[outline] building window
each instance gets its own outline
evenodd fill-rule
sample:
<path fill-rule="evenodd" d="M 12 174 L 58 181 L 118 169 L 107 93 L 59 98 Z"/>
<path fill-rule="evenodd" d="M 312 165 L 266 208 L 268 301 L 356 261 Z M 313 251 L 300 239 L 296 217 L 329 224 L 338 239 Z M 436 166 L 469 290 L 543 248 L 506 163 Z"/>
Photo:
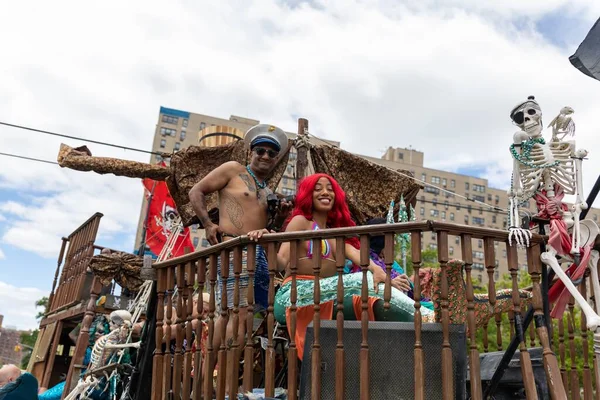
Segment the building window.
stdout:
<path fill-rule="evenodd" d="M 180 140 L 183 141 L 185 140 L 186 136 L 186 131 L 182 130 L 180 134 Z"/>
<path fill-rule="evenodd" d="M 435 197 L 432 201 L 433 206 L 436 207 L 437 205 L 437 200 Z"/>
<path fill-rule="evenodd" d="M 397 153 L 397 157 L 399 160 L 403 160 L 403 156 L 404 154 L 400 152 Z"/>
<path fill-rule="evenodd" d="M 466 215 L 465 214 L 464 219 L 465 224 L 467 224 L 468 226 L 469 221 L 469 217 Z"/>
<path fill-rule="evenodd" d="M 428 246 L 430 250 L 437 250 L 437 244 L 433 243 L 432 244 L 428 244 L 430 245 Z"/>
<path fill-rule="evenodd" d="M 465 190 L 469 190 L 469 184 L 467 181 L 465 184 Z"/>
<path fill-rule="evenodd" d="M 434 217 L 438 217 L 439 215 L 439 211 L 434 209 L 431 209 L 430 211 L 430 215 Z"/>
<path fill-rule="evenodd" d="M 174 129 L 166 128 L 165 127 L 161 127 L 160 130 L 161 135 L 164 136 L 176 136 L 176 132 L 178 132 Z"/>
<path fill-rule="evenodd" d="M 478 259 L 483 259 L 484 257 L 484 253 L 480 251 L 474 251 L 472 252 L 473 258 Z"/>
<path fill-rule="evenodd" d="M 431 179 L 431 183 L 434 184 L 439 184 L 440 182 L 440 177 L 436 176 L 432 176 Z"/>
<path fill-rule="evenodd" d="M 453 255 L 454 253 L 454 247 L 450 246 L 449 249 L 449 255 Z"/>
<path fill-rule="evenodd" d="M 425 215 L 425 209 L 426 208 L 422 207 L 420 209 L 420 215 L 423 216 Z"/>
<path fill-rule="evenodd" d="M 433 193 L 431 194 L 437 195 L 441 192 L 440 191 L 438 188 L 430 186 L 425 186 L 424 191 L 428 193 Z"/>
<path fill-rule="evenodd" d="M 461 207 L 460 203 L 456 203 L 456 210 L 460 210 L 461 208 Z"/>
<path fill-rule="evenodd" d="M 445 201 L 444 204 L 445 209 L 447 210 L 449 207 L 449 202 L 447 201 Z"/>
<path fill-rule="evenodd" d="M 460 237 L 456 236 L 455 239 L 455 244 L 458 245 L 460 244 Z"/>
<path fill-rule="evenodd" d="M 202 247 L 209 247 L 210 244 L 209 243 L 207 239 L 205 238 L 203 238 L 202 241 Z"/>
<path fill-rule="evenodd" d="M 426 180 L 426 175 L 427 174 L 423 173 L 421 175 L 421 180 L 425 182 Z"/>
<path fill-rule="evenodd" d="M 174 145 L 174 151 L 179 151 L 180 149 L 180 142 L 176 142 Z"/>
<path fill-rule="evenodd" d="M 445 187 L 447 184 L 447 182 L 446 178 L 442 178 L 442 185 Z"/>
<path fill-rule="evenodd" d="M 507 254 L 507 253 L 506 249 L 503 249 L 503 257 L 506 258 Z"/>
<path fill-rule="evenodd" d="M 295 194 L 295 190 L 290 188 L 282 188 L 282 193 L 284 196 L 288 196 L 293 195 Z"/>
<path fill-rule="evenodd" d="M 478 242 L 478 248 L 483 248 L 483 240 L 479 239 Z"/>
<path fill-rule="evenodd" d="M 447 191 L 445 192 L 446 194 L 446 198 L 450 198 L 450 197 L 454 198 L 455 196 L 454 192 L 452 191 Z"/>
<path fill-rule="evenodd" d="M 283 179 L 283 185 L 288 185 L 288 179 L 289 178 L 285 177 Z"/>
<path fill-rule="evenodd" d="M 482 193 L 485 193 L 485 186 L 483 185 L 473 184 L 472 189 L 474 191 Z"/>
<path fill-rule="evenodd" d="M 202 130 L 205 129 L 206 125 L 204 122 L 202 122 L 200 124 L 200 128 L 198 129 Z"/>
<path fill-rule="evenodd" d="M 472 199 L 476 201 L 485 202 L 485 196 L 478 195 L 474 195 L 473 194 Z"/>
<path fill-rule="evenodd" d="M 198 224 L 194 224 L 192 225 L 191 226 L 191 230 L 194 234 L 195 233 L 198 231 Z"/>
<path fill-rule="evenodd" d="M 470 213 L 471 213 L 472 209 L 472 206 L 471 205 L 467 205 L 467 212 Z"/>
<path fill-rule="evenodd" d="M 156 155 L 156 161 L 160 163 L 163 159 L 162 156 L 158 155 Z"/>
<path fill-rule="evenodd" d="M 456 183 L 454 179 L 453 178 L 450 182 L 450 186 L 451 188 L 455 188 Z"/>
<path fill-rule="evenodd" d="M 454 221 L 455 219 L 454 213 L 450 213 L 450 221 Z"/>
<path fill-rule="evenodd" d="M 494 279 L 495 281 L 499 279 L 499 271 L 496 271 L 494 274 Z"/>
<path fill-rule="evenodd" d="M 163 148 L 165 148 L 166 144 L 166 140 L 165 139 L 161 139 L 160 143 L 160 147 Z"/>
<path fill-rule="evenodd" d="M 499 203 L 499 195 L 496 195 L 495 198 L 495 204 L 498 205 Z"/>
<path fill-rule="evenodd" d="M 482 270 L 484 269 L 484 265 L 481 263 L 473 263 L 472 265 L 472 269 L 478 270 Z M 481 273 L 479 276 L 480 281 L 482 278 Z"/>
<path fill-rule="evenodd" d="M 485 219 L 481 217 L 472 217 L 472 223 L 478 225 L 484 225 L 485 223 Z"/>
<path fill-rule="evenodd" d="M 297 156 L 297 153 L 295 152 L 290 152 L 289 155 L 289 161 L 293 161 L 296 160 Z"/>
<path fill-rule="evenodd" d="M 446 219 L 446 213 L 445 211 L 441 211 L 441 219 L 444 220 Z"/>
<path fill-rule="evenodd" d="M 162 118 L 162 122 L 166 123 L 171 124 L 177 125 L 178 121 L 178 119 L 180 118 L 167 115 L 163 115 Z"/>
<path fill-rule="evenodd" d="M 497 223 L 497 217 L 498 216 L 494 215 L 492 217 L 492 223 L 495 223 L 493 224 Z"/>
<path fill-rule="evenodd" d="M 182 123 L 182 127 L 187 127 L 188 125 L 188 119 L 183 119 Z"/>
<path fill-rule="evenodd" d="M 198 237 L 194 237 L 193 240 L 193 246 L 196 247 L 197 247 L 199 243 L 199 239 Z"/>

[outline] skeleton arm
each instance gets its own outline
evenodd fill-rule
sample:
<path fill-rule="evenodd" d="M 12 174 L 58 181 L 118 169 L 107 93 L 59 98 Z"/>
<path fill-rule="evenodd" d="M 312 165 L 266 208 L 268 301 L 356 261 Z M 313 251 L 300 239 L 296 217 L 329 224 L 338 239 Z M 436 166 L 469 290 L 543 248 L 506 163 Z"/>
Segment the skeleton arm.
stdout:
<path fill-rule="evenodd" d="M 582 211 L 589 207 L 583 197 L 582 167 L 582 159 L 589 153 L 585 150 L 581 149 L 574 152 L 574 158 L 576 177 L 576 186 L 575 191 L 576 199 L 571 208 L 573 215 L 573 221 L 572 246 L 571 253 L 578 257 L 579 255 L 579 249 L 581 246 L 581 237 L 579 217 Z"/>
<path fill-rule="evenodd" d="M 509 244 L 512 244 L 513 237 L 518 246 L 524 246 L 529 244 L 529 241 L 532 235 L 530 231 L 526 229 L 522 229 L 520 225 L 519 208 L 519 199 L 523 194 L 523 190 L 521 182 L 521 174 L 519 162 L 516 158 L 513 157 L 513 172 L 511 188 L 508 193 L 509 201 L 509 219 L 508 223 L 509 233 Z M 520 144 L 528 138 L 527 134 L 521 130 L 513 135 L 513 141 L 515 145 Z"/>

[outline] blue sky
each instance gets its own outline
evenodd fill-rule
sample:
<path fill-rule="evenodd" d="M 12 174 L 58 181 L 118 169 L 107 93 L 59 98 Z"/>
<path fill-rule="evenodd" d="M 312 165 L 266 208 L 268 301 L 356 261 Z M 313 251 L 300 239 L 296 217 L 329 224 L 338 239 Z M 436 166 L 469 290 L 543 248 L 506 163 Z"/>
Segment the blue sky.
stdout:
<path fill-rule="evenodd" d="M 56 4 L 26 0 L 10 3 L 0 19 L 0 36 L 12 38 L 3 45 L 3 60 L 0 70 L 0 120 L 149 150 L 160 105 L 226 118 L 233 114 L 258 119 L 295 132 L 298 117 L 308 118 L 312 134 L 340 142 L 345 150 L 377 157 L 388 146 L 409 147 L 425 152 L 425 166 L 485 177 L 493 187 L 507 187 L 512 163 L 508 150 L 515 128 L 507 117 L 511 107 L 533 93 L 541 104 L 547 122 L 566 104 L 575 108 L 578 144 L 591 151 L 600 147 L 600 137 L 595 133 L 600 105 L 599 83 L 578 72 L 567 61 L 600 14 L 600 4 L 591 0 L 550 0 L 546 2 L 453 0 L 409 2 L 386 0 L 279 1 L 197 2 L 174 0 L 166 10 L 163 2 L 134 0 L 120 4 L 116 13 L 113 4 L 67 1 Z M 34 302 L 51 288 L 61 237 L 67 235 L 95 212 L 102 212 L 98 244 L 131 252 L 143 193 L 140 180 L 67 170 L 50 165 L 0 157 L 0 313 L 5 315 L 5 324 L 26 328 L 36 327 Z M 61 142 L 76 147 L 83 143 L 0 126 L 0 146 L 4 152 L 55 161 Z M 89 144 L 93 155 L 148 162 L 147 155 Z M 584 185 L 590 189 L 600 169 L 600 159 L 591 152 L 584 171 Z"/>

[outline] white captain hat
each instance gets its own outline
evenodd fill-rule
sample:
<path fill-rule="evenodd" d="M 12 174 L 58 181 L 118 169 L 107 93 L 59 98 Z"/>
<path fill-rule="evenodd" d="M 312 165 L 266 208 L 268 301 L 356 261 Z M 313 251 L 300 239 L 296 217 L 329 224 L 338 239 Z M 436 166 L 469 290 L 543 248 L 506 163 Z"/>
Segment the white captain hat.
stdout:
<path fill-rule="evenodd" d="M 246 143 L 251 149 L 255 146 L 261 144 L 270 144 L 276 147 L 277 151 L 281 151 L 281 149 L 287 147 L 288 140 L 287 136 L 283 130 L 272 125 L 264 124 L 259 124 L 249 129 L 246 133 L 244 139 Z"/>

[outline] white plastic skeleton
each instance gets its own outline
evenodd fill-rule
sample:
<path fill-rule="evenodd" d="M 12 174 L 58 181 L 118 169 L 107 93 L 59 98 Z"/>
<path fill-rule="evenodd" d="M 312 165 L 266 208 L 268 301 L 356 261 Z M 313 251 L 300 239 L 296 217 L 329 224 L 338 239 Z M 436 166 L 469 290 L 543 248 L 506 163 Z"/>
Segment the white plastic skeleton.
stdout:
<path fill-rule="evenodd" d="M 587 151 L 582 149 L 576 150 L 575 141 L 563 141 L 564 137 L 574 134 L 575 126 L 570 116 L 573 112 L 572 108 L 564 107 L 550 125 L 553 129 L 552 142 L 546 143 L 542 137 L 542 112 L 534 97 L 530 96 L 527 101 L 521 103 L 512 110 L 510 115 L 513 122 L 522 129 L 514 134 L 511 149 L 513 157 L 513 172 L 511 188 L 508 193 L 509 197 L 509 245 L 514 240 L 519 247 L 528 245 L 532 234 L 529 230 L 521 227 L 519 223 L 519 205 L 544 190 L 547 198 L 556 205 L 555 184 L 567 194 L 575 195 L 575 201 L 568 212 L 556 207 L 565 222 L 571 238 L 572 251 L 570 255 L 562 256 L 563 261 L 580 263 L 580 248 L 594 242 L 599 232 L 598 226 L 591 220 L 579 221 L 580 213 L 588 207 L 583 197 L 582 174 L 581 167 L 583 158 L 587 156 Z M 546 252 L 542 253 L 541 260 L 553 270 L 582 309 L 586 317 L 588 329 L 595 331 L 600 327 L 600 318 L 579 292 L 571 280 L 562 269 L 557 259 L 558 250 L 549 245 Z M 597 303 L 597 310 L 600 310 L 600 287 L 596 265 L 598 260 L 598 251 L 592 251 L 588 265 L 592 276 L 594 293 Z M 600 330 L 596 333 L 600 346 Z"/>

